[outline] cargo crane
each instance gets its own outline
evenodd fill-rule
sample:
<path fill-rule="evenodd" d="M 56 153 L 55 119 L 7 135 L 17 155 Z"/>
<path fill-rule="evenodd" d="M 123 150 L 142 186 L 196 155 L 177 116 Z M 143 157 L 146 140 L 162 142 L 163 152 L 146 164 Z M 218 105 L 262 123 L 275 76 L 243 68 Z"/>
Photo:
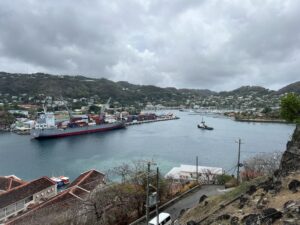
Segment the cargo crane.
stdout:
<path fill-rule="evenodd" d="M 109 108 L 110 100 L 111 102 L 111 97 L 109 97 L 109 98 L 106 103 L 106 104 L 103 105 L 103 107 L 101 107 L 101 113 L 104 113 L 105 110 Z"/>
<path fill-rule="evenodd" d="M 60 100 L 64 103 L 64 105 L 67 110 L 70 120 L 73 118 L 72 112 L 71 111 L 68 106 L 66 101 L 64 100 L 62 96 L 61 96 Z"/>
<path fill-rule="evenodd" d="M 111 97 L 109 97 L 109 98 L 106 103 L 107 104 L 105 104 L 101 107 L 100 114 L 100 121 L 104 122 L 105 120 L 105 111 L 108 107 L 109 109 L 109 104 L 111 100 Z"/>

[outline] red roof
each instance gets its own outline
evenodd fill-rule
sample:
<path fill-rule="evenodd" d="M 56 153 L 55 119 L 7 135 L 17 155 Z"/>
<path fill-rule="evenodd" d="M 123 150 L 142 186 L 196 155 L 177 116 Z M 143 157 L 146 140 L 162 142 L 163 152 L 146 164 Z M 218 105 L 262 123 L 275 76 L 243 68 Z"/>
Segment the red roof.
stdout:
<path fill-rule="evenodd" d="M 5 191 L 4 192 L 11 190 L 11 189 L 26 183 L 26 182 L 14 176 L 3 176 L 5 177 L 0 177 L 0 191 Z M 0 193 L 1 195 L 1 192 Z"/>
<path fill-rule="evenodd" d="M 82 187 L 83 188 L 89 191 L 94 189 L 97 185 L 101 184 L 105 184 L 105 179 L 104 181 L 105 176 L 104 174 L 96 170 L 90 170 L 83 173 L 74 180 L 69 186 L 69 188 L 76 186 Z"/>
<path fill-rule="evenodd" d="M 27 183 L 25 183 L 9 190 L 10 191 L 5 192 L 0 195 L 0 209 L 17 202 L 28 197 L 32 196 L 32 195 L 45 189 L 56 184 L 56 183 L 47 177 L 42 177 L 40 178 L 35 180 Z"/>
<path fill-rule="evenodd" d="M 16 217 L 7 223 L 5 224 L 10 225 L 17 224 L 21 221 L 25 221 L 29 218 L 31 218 L 34 213 L 38 210 L 43 209 L 50 206 L 54 208 L 54 207 L 58 207 L 60 210 L 62 206 L 65 208 L 73 205 L 75 201 L 80 201 L 86 197 L 94 188 L 100 184 L 105 184 L 104 180 L 105 174 L 95 170 L 91 170 L 83 173 L 74 180 L 69 186 L 69 188 L 48 200 L 38 205 L 31 210 L 23 214 L 18 217 Z"/>

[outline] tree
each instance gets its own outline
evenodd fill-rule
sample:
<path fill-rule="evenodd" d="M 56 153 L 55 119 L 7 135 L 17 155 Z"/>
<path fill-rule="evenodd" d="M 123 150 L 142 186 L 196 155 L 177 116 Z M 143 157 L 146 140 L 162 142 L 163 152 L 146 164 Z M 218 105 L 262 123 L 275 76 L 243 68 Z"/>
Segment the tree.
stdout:
<path fill-rule="evenodd" d="M 300 116 L 300 96 L 294 93 L 288 93 L 288 94 L 281 98 L 280 108 L 281 106 L 280 113 L 281 117 L 290 122 L 299 122 Z"/>
<path fill-rule="evenodd" d="M 10 127 L 13 122 L 14 124 L 15 118 L 12 114 L 11 114 L 6 111 L 0 111 L 0 129 L 1 127 L 5 129 L 6 129 Z"/>
<path fill-rule="evenodd" d="M 244 168 L 241 174 L 242 178 L 245 180 L 250 180 L 256 177 L 265 175 L 268 176 L 272 175 L 277 169 L 279 169 L 282 153 L 278 152 L 273 152 L 275 153 L 265 153 L 256 155 L 246 160 L 245 160 L 243 164 Z"/>

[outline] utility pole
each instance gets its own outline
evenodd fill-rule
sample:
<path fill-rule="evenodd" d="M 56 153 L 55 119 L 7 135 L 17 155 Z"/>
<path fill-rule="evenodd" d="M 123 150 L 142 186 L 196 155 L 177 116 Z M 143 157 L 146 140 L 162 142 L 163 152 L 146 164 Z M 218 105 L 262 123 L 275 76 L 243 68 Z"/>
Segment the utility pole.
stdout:
<path fill-rule="evenodd" d="M 159 224 L 159 206 L 158 208 L 159 204 L 159 167 L 157 167 L 157 171 L 155 172 L 157 172 L 156 176 L 157 180 L 156 195 L 156 210 L 157 224 Z"/>
<path fill-rule="evenodd" d="M 237 172 L 237 181 L 239 185 L 240 179 L 240 166 L 241 168 L 240 157 L 241 146 L 242 142 L 241 144 L 241 139 L 240 137 L 237 143 L 238 143 L 238 157 Z"/>
<path fill-rule="evenodd" d="M 198 156 L 196 156 L 196 181 L 198 185 L 199 180 L 199 176 L 198 165 Z"/>
<path fill-rule="evenodd" d="M 148 162 L 147 165 L 147 182 L 146 197 L 146 224 L 148 225 L 149 223 L 149 185 L 150 181 L 149 183 L 150 169 L 150 162 Z"/>

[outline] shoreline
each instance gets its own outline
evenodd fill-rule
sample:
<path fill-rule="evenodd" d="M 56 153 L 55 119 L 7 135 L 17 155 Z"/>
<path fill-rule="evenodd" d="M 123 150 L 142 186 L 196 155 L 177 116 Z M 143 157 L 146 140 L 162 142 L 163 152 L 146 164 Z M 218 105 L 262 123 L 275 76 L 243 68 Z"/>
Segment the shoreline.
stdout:
<path fill-rule="evenodd" d="M 241 122 L 253 122 L 257 123 L 255 122 L 262 123 L 275 123 L 288 124 L 292 124 L 294 123 L 286 122 L 288 121 L 277 119 L 279 120 L 273 119 L 241 119 L 233 118 L 234 121 Z"/>

